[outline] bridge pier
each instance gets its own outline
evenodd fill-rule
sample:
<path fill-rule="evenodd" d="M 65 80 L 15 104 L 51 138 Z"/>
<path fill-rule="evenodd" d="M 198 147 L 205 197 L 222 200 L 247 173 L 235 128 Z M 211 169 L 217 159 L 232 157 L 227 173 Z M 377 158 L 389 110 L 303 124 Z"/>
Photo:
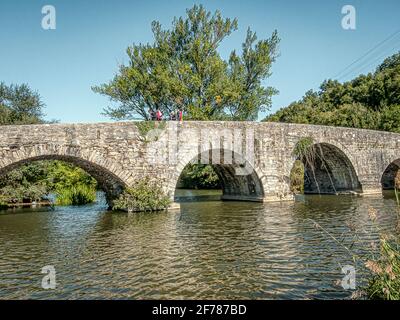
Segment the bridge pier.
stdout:
<path fill-rule="evenodd" d="M 383 195 L 382 188 L 380 187 L 381 188 L 377 188 L 363 189 L 363 191 L 359 194 L 363 196 L 376 195 Z"/>
<path fill-rule="evenodd" d="M 359 194 L 365 196 L 372 195 L 381 195 L 383 194 L 383 190 L 382 185 L 380 181 L 380 175 L 374 175 L 368 174 L 370 175 L 360 175 L 359 178 L 361 184 L 362 190 Z"/>

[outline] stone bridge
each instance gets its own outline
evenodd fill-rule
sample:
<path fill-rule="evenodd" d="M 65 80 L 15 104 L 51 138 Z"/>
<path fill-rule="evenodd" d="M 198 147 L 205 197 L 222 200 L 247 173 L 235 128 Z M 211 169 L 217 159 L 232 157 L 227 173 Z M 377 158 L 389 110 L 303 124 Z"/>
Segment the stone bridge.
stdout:
<path fill-rule="evenodd" d="M 209 161 L 220 178 L 223 186 L 223 200 L 275 201 L 293 199 L 290 189 L 290 173 L 296 158 L 293 154 L 296 143 L 303 138 L 311 138 L 318 152 L 312 169 L 306 162 L 305 169 L 305 191 L 311 193 L 319 192 L 324 193 L 354 192 L 362 194 L 380 194 L 383 188 L 393 188 L 395 174 L 400 165 L 400 135 L 394 133 L 335 127 L 261 122 L 207 122 L 187 121 L 158 123 L 158 129 L 145 133 L 136 122 L 99 123 L 93 124 L 59 124 L 0 126 L 0 175 L 31 161 L 42 160 L 62 160 L 81 167 L 96 179 L 110 202 L 127 186 L 132 186 L 144 176 L 156 180 L 172 199 L 182 171 L 187 164 Z"/>

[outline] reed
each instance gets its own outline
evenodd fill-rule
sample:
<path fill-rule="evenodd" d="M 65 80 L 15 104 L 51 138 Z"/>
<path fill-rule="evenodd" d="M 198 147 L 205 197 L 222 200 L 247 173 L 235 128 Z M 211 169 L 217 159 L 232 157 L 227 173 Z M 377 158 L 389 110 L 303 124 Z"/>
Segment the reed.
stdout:
<path fill-rule="evenodd" d="M 84 185 L 79 185 L 72 187 L 58 190 L 56 196 L 56 205 L 64 206 L 71 205 L 82 205 L 94 202 L 96 199 L 96 190 L 88 186 Z"/>

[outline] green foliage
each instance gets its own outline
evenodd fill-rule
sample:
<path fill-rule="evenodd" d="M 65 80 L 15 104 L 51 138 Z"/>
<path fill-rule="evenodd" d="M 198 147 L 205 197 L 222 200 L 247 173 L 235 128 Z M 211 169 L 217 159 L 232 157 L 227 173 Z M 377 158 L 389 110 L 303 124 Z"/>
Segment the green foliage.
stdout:
<path fill-rule="evenodd" d="M 221 189 L 221 184 L 219 178 L 213 169 L 211 165 L 189 164 L 183 169 L 180 180 L 180 187 L 187 189 Z"/>
<path fill-rule="evenodd" d="M 6 203 L 16 203 L 40 201 L 46 198 L 49 192 L 49 188 L 46 171 L 47 169 L 47 164 L 42 162 L 35 162 L 30 164 L 24 165 L 17 169 L 12 170 L 0 179 L 0 194 Z"/>
<path fill-rule="evenodd" d="M 0 125 L 17 124 L 30 124 L 43 123 L 42 116 L 43 118 L 43 112 L 42 110 L 44 106 L 38 93 L 32 91 L 26 84 L 18 85 L 12 85 L 8 86 L 1 82 L 0 85 Z"/>
<path fill-rule="evenodd" d="M 400 133 L 400 102 L 399 104 L 390 106 L 384 107 L 381 112 L 381 129 L 386 131 L 390 131 Z"/>
<path fill-rule="evenodd" d="M 133 187 L 125 189 L 118 199 L 117 198 L 114 202 L 113 210 L 126 210 L 130 212 L 137 211 L 154 211 L 166 209 L 171 202 L 169 198 L 163 191 L 161 187 L 156 183 L 146 178 L 141 180 Z"/>
<path fill-rule="evenodd" d="M 47 173 L 48 163 L 39 161 L 24 165 L 23 165 L 17 169 L 12 170 L 2 177 L 0 181 L 0 188 L 7 186 L 11 188 L 18 188 L 19 186 L 26 187 L 36 184 L 47 185 Z"/>
<path fill-rule="evenodd" d="M 400 300 L 400 246 L 399 241 L 392 240 L 391 241 L 382 237 L 380 244 L 380 255 L 378 259 L 374 260 L 370 260 L 366 262 L 366 266 L 372 271 L 373 275 L 366 289 L 369 299 L 398 300 Z"/>
<path fill-rule="evenodd" d="M 11 171 L 0 179 L 0 196 L 5 203 L 16 203 L 40 201 L 46 199 L 50 193 L 54 193 L 62 199 L 67 199 L 70 194 L 70 204 L 81 204 L 94 202 L 97 184 L 95 180 L 81 169 L 59 161 L 36 161 L 38 162 L 29 163 Z M 66 205 L 68 202 L 64 200 L 60 201 L 56 203 Z M 86 202 L 82 201 L 81 195 L 87 195 Z M 79 199 L 79 201 L 75 203 L 74 199 Z"/>
<path fill-rule="evenodd" d="M 311 160 L 314 156 L 316 152 L 313 151 L 314 141 L 311 137 L 306 137 L 299 139 L 299 140 L 296 144 L 294 149 L 292 153 L 295 157 L 302 160 L 302 159 L 306 158 Z"/>
<path fill-rule="evenodd" d="M 386 59 L 375 72 L 367 75 L 361 75 L 351 81 L 342 84 L 335 80 L 328 80 L 323 83 L 318 92 L 308 91 L 300 101 L 294 102 L 288 106 L 267 117 L 264 121 L 270 121 L 300 123 L 339 126 L 400 132 L 400 52 Z"/>
<path fill-rule="evenodd" d="M 48 194 L 48 190 L 44 184 L 37 183 L 37 184 L 28 185 L 24 186 L 21 185 L 16 187 L 7 186 L 1 189 L 0 191 L 3 198 L 7 203 L 23 203 L 38 202 L 46 198 Z"/>
<path fill-rule="evenodd" d="M 8 201 L 7 201 L 8 199 L 6 197 L 1 194 L 0 195 L 0 210 L 4 210 L 8 208 Z"/>
<path fill-rule="evenodd" d="M 311 169 L 314 176 L 315 181 L 317 182 L 315 178 L 315 162 L 318 155 L 319 155 L 316 149 L 314 141 L 311 137 L 305 137 L 300 139 L 296 144 L 292 153 L 292 154 L 297 160 L 291 172 L 291 188 L 294 193 L 304 193 L 304 180 L 305 166 Z M 318 182 L 317 185 L 318 188 Z"/>
<path fill-rule="evenodd" d="M 291 191 L 295 194 L 303 194 L 304 192 L 304 165 L 300 160 L 296 160 L 290 173 L 290 187 Z"/>
<path fill-rule="evenodd" d="M 94 202 L 96 199 L 96 189 L 90 186 L 86 185 L 78 184 L 77 186 L 73 186 L 68 188 L 61 189 L 57 189 L 56 194 L 56 205 L 66 206 L 69 205 L 82 205 Z"/>
<path fill-rule="evenodd" d="M 81 169 L 69 164 L 58 161 L 53 161 L 49 167 L 48 173 L 51 183 L 50 188 L 56 195 L 56 205 L 81 205 L 94 202 L 96 198 L 96 194 L 97 184 L 96 180 Z"/>
<path fill-rule="evenodd" d="M 155 141 L 158 139 L 158 135 L 157 135 L 153 137 L 148 137 L 149 132 L 156 129 L 159 130 L 164 130 L 166 126 L 166 122 L 164 121 L 136 121 L 135 124 L 139 131 L 141 138 L 142 141 L 147 142 L 151 141 Z"/>
<path fill-rule="evenodd" d="M 87 186 L 95 191 L 97 187 L 97 181 L 83 170 L 71 164 L 60 161 L 51 161 L 48 166 L 48 171 L 46 172 L 51 185 L 51 189 L 56 191 L 61 190 L 67 189 L 79 186 Z"/>
<path fill-rule="evenodd" d="M 119 72 L 108 84 L 92 87 L 95 92 L 108 96 L 112 102 L 116 102 L 117 106 L 109 107 L 104 113 L 114 119 L 131 119 L 142 118 L 149 121 L 150 110 L 154 111 L 158 109 L 167 114 L 178 109 L 183 110 L 186 119 L 199 120 L 256 120 L 259 112 L 267 110 L 271 104 L 271 96 L 277 92 L 274 88 L 262 86 L 262 81 L 269 77 L 271 66 L 277 56 L 277 48 L 279 41 L 276 30 L 268 40 L 257 40 L 256 34 L 249 29 L 240 56 L 233 50 L 228 61 L 222 59 L 218 50 L 222 41 L 237 29 L 237 19 L 224 19 L 218 10 L 213 15 L 202 6 L 196 5 L 187 11 L 186 17 L 175 18 L 170 29 L 164 30 L 159 22 L 155 21 L 151 24 L 154 40 L 153 44 L 135 44 L 127 49 L 130 64 L 120 66 Z"/>

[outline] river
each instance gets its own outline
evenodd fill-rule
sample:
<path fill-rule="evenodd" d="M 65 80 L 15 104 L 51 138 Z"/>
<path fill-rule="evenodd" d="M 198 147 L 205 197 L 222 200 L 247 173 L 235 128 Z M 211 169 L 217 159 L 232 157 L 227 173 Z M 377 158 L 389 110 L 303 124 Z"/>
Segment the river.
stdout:
<path fill-rule="evenodd" d="M 205 198 L 203 193 L 198 202 L 183 201 L 180 208 L 166 212 L 130 214 L 106 212 L 103 198 L 94 204 L 78 207 L 58 207 L 54 210 L 46 208 L 6 211 L 0 214 L 0 299 L 220 299 L 348 299 L 353 291 L 343 289 L 338 283 L 345 276 L 341 272 L 341 265 L 356 265 L 356 280 L 359 288 L 366 283 L 366 272 L 337 241 L 342 241 L 345 246 L 354 246 L 350 249 L 357 254 L 371 254 L 371 247 L 378 238 L 377 226 L 370 221 L 367 208 L 372 207 L 378 210 L 377 224 L 382 231 L 394 231 L 396 224 L 396 204 L 392 195 L 388 193 L 384 197 L 332 196 L 300 196 L 296 202 L 270 203 L 223 202 Z M 50 265 L 55 266 L 57 289 L 44 290 L 41 286 L 42 277 L 41 268 Z M 185 191 L 181 195 L 192 201 L 187 197 L 198 193 Z"/>

